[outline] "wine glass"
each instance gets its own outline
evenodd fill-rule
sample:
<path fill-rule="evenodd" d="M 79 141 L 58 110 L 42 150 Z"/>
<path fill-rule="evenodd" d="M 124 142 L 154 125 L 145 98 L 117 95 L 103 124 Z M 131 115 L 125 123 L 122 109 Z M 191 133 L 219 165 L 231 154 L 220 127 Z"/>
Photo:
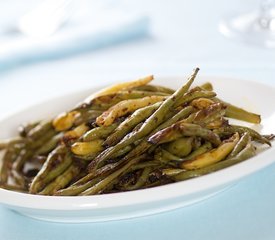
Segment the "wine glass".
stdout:
<path fill-rule="evenodd" d="M 246 43 L 254 44 L 270 48 L 275 48 L 275 0 L 262 0 L 259 9 L 254 11 L 238 15 L 225 18 L 219 25 L 219 29 L 222 34 L 228 37 L 243 41 Z"/>

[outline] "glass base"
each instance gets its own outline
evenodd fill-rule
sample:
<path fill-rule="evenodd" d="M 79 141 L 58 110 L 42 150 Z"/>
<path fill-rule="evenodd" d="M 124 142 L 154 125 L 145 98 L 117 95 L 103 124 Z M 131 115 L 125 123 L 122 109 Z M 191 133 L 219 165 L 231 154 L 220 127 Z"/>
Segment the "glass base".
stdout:
<path fill-rule="evenodd" d="M 269 22 L 268 26 L 265 27 L 262 21 L 265 20 L 260 18 L 259 12 L 254 12 L 241 15 L 229 17 L 223 20 L 219 25 L 219 31 L 227 37 L 250 44 L 252 44 L 270 48 L 275 48 L 275 18 L 271 20 L 274 22 Z"/>

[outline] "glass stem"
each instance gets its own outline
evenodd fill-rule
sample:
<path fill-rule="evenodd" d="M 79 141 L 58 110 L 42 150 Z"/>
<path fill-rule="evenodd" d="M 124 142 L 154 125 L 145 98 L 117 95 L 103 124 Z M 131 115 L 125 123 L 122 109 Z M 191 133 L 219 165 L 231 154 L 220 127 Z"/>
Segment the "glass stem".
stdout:
<path fill-rule="evenodd" d="M 260 27 L 264 29 L 270 29 L 270 24 L 273 19 L 274 21 L 275 16 L 274 14 L 275 4 L 275 0 L 262 0 L 261 3 L 260 7 L 259 22 Z"/>

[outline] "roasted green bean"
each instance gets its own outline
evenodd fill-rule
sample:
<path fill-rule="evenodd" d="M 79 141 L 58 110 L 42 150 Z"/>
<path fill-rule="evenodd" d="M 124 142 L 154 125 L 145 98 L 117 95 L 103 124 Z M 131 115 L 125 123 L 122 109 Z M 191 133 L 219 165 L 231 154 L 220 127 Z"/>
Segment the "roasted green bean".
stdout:
<path fill-rule="evenodd" d="M 50 153 L 46 161 L 41 169 L 32 182 L 30 186 L 30 193 L 37 193 L 41 191 L 47 184 L 48 183 L 64 172 L 71 163 L 72 159 L 70 155 L 66 150 L 65 146 L 60 146 Z"/>
<path fill-rule="evenodd" d="M 139 109 L 132 114 L 132 115 L 116 128 L 115 132 L 108 137 L 104 143 L 104 145 L 108 146 L 112 146 L 116 144 L 128 133 L 138 124 L 143 121 L 151 115 L 161 104 L 160 102 L 149 106 Z"/>
<path fill-rule="evenodd" d="M 106 127 L 101 126 L 99 127 L 94 128 L 85 133 L 82 137 L 83 141 L 86 142 L 95 140 L 101 138 L 105 138 L 111 134 L 119 125 L 119 122 L 116 122 Z"/>
<path fill-rule="evenodd" d="M 256 154 L 255 149 L 255 148 L 250 142 L 241 152 L 234 157 L 220 162 L 214 164 L 206 167 L 194 170 L 187 171 L 183 171 L 173 177 L 173 180 L 178 181 L 186 180 L 192 178 L 201 176 L 210 173 L 220 170 L 233 165 L 241 162 L 249 158 L 254 156 Z"/>
<path fill-rule="evenodd" d="M 152 75 L 134 81 L 116 84 L 91 95 L 72 109 L 68 109 L 51 119 L 34 121 L 21 125 L 18 130 L 18 136 L 7 140 L 0 140 L 0 188 L 33 194 L 63 196 L 82 196 L 129 191 L 148 188 L 185 180 L 211 173 L 234 165 L 252 157 L 259 152 L 270 146 L 275 135 L 271 133 L 263 135 L 249 127 L 234 125 L 230 122 L 232 118 L 256 124 L 260 123 L 261 119 L 260 115 L 238 107 L 222 100 L 216 93 L 210 82 L 191 87 L 199 70 L 197 67 L 186 82 L 176 90 L 161 86 L 150 84 L 153 79 Z"/>
<path fill-rule="evenodd" d="M 131 133 L 124 137 L 118 144 L 113 147 L 108 148 L 99 155 L 96 160 L 97 164 L 109 158 L 117 151 L 127 146 L 128 145 L 133 143 L 139 139 L 144 137 L 150 133 L 152 131 L 159 125 L 162 123 L 166 116 L 174 105 L 182 98 L 182 95 L 186 93 L 190 87 L 194 80 L 199 70 L 200 69 L 196 68 L 191 76 L 185 85 L 184 85 L 180 88 L 173 94 L 165 100 L 157 110 L 146 120 L 138 131 L 134 132 Z"/>

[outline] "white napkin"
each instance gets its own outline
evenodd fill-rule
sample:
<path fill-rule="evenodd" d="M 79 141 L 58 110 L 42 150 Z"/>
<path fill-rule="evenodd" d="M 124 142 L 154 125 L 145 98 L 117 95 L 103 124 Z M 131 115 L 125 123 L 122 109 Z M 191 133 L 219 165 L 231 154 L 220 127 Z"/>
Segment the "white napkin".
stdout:
<path fill-rule="evenodd" d="M 106 11 L 90 16 L 79 22 L 71 22 L 62 28 L 52 36 L 45 39 L 36 39 L 20 34 L 8 36 L 0 36 L 0 71 L 6 70 L 12 68 L 25 64 L 33 63 L 39 61 L 55 59 L 64 57 L 83 52 L 89 51 L 127 41 L 146 36 L 148 34 L 149 24 L 149 19 L 147 16 L 138 14 L 133 14 L 116 10 Z"/>

